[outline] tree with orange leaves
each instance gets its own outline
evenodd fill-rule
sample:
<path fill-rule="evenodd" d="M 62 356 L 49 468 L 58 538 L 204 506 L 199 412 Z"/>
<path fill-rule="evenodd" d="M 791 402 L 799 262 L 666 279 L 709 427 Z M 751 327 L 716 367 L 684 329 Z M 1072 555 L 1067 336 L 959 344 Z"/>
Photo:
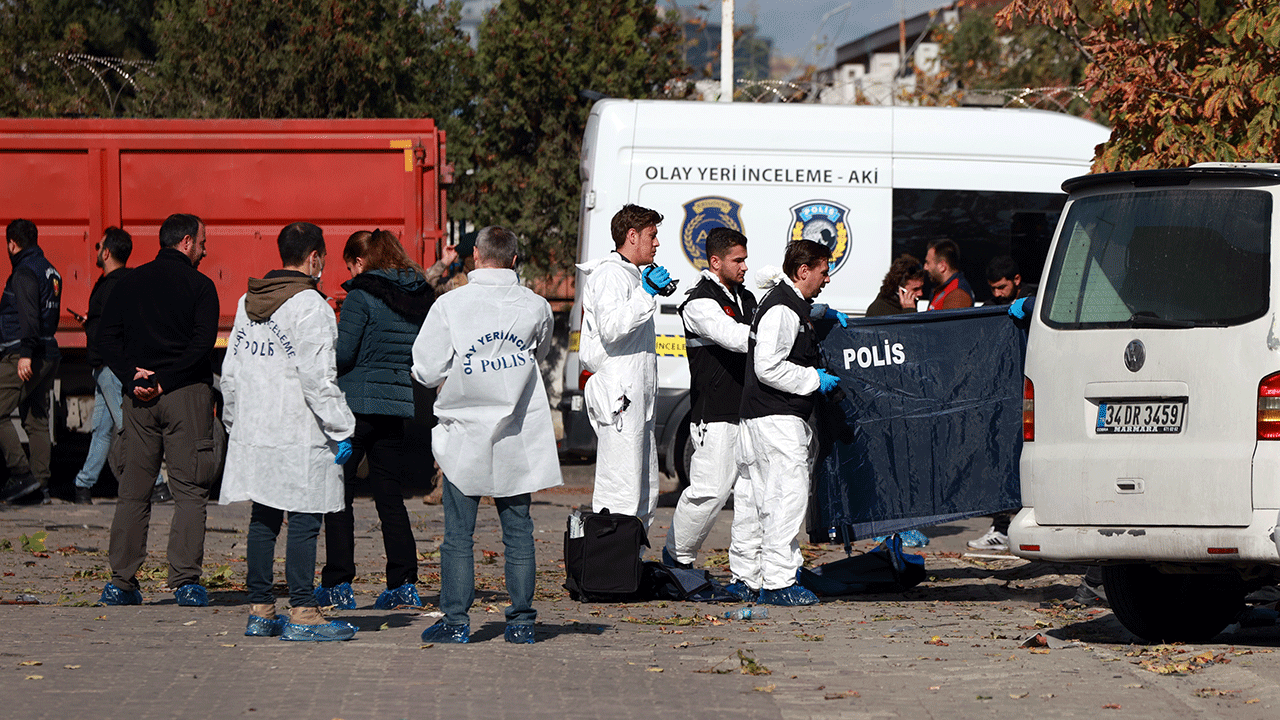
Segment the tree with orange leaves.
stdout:
<path fill-rule="evenodd" d="M 1204 161 L 1271 162 L 1280 152 L 1280 5 L 1271 0 L 1118 0 L 1105 4 L 1068 0 L 1014 0 L 996 16 L 1006 27 L 1017 21 L 1040 23 L 1066 36 L 1090 60 L 1082 83 L 1094 108 L 1113 129 L 1111 140 L 1099 147 L 1093 170 L 1106 171 L 1176 167 Z"/>

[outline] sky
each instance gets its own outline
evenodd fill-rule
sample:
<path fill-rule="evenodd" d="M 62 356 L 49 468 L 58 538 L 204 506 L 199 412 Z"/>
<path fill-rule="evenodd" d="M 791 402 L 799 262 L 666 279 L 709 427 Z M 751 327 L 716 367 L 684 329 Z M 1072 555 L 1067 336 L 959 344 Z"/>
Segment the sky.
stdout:
<path fill-rule="evenodd" d="M 735 0 L 735 19 L 738 24 L 757 24 L 759 35 L 772 38 L 776 55 L 807 56 L 801 58 L 820 66 L 828 65 L 834 60 L 834 47 L 897 22 L 902 13 L 909 18 L 934 8 L 947 6 L 951 3 L 940 0 Z M 721 15 L 721 0 L 677 0 L 682 8 L 695 8 L 700 4 L 707 6 L 707 20 L 718 23 Z M 819 28 L 830 44 L 820 57 L 809 45 Z M 823 25 L 823 16 L 847 3 L 851 6 L 847 12 L 833 14 Z"/>

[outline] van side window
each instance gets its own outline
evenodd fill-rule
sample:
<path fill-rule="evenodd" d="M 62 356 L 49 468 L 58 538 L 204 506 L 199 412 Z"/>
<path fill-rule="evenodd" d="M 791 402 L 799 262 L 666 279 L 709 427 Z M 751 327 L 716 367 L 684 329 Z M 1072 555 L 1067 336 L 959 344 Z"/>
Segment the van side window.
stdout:
<path fill-rule="evenodd" d="M 1010 254 L 1020 266 L 1023 283 L 1039 283 L 1051 241 L 1066 199 L 1066 194 L 983 191 L 897 189 L 893 190 L 893 258 L 905 252 L 923 259 L 928 241 L 945 237 L 957 242 L 961 250 L 961 268 L 972 285 L 979 301 L 990 302 L 992 298 L 985 277 L 985 270 L 992 257 Z"/>
<path fill-rule="evenodd" d="M 1239 325 L 1262 316 L 1269 308 L 1271 194 L 1248 189 L 1188 189 L 1182 188 L 1085 197 L 1072 203 L 1053 259 L 1052 286 L 1043 289 L 1042 314 L 1048 326 L 1065 329 L 1104 327 L 1179 327 Z"/>

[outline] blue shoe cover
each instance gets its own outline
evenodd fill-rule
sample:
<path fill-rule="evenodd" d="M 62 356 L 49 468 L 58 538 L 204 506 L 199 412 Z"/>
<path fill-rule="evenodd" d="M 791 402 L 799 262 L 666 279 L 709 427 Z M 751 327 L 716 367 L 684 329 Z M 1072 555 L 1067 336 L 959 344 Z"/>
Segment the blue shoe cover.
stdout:
<path fill-rule="evenodd" d="M 819 604 L 820 600 L 814 593 L 797 583 L 786 588 L 775 590 L 761 589 L 757 603 L 788 607 L 814 605 Z"/>
<path fill-rule="evenodd" d="M 688 563 L 683 563 L 679 562 L 669 553 L 668 548 L 664 546 L 661 552 L 662 564 L 667 567 L 683 569 L 692 569 L 692 565 Z"/>
<path fill-rule="evenodd" d="M 469 642 L 469 624 L 449 625 L 442 619 L 422 632 L 421 639 L 423 643 L 458 644 L 465 644 Z"/>
<path fill-rule="evenodd" d="M 174 592 L 175 597 L 179 606 L 204 607 L 209 605 L 208 595 L 205 587 L 196 583 L 192 583 L 178 588 Z"/>
<path fill-rule="evenodd" d="M 422 607 L 422 603 L 415 585 L 411 583 L 406 583 L 398 588 L 385 590 L 381 593 L 374 605 L 374 609 L 389 610 L 401 606 Z"/>
<path fill-rule="evenodd" d="M 253 615 L 249 616 L 245 632 L 245 636 L 274 637 L 281 635 L 284 627 L 288 621 L 288 615 L 278 614 L 274 619 L 270 619 Z"/>
<path fill-rule="evenodd" d="M 318 586 L 313 589 L 313 594 L 320 606 L 331 606 L 343 609 L 357 609 L 353 588 L 349 582 L 344 582 L 329 588 Z"/>
<path fill-rule="evenodd" d="M 504 638 L 506 642 L 516 644 L 535 644 L 534 627 L 532 624 L 507 624 L 504 633 Z"/>
<path fill-rule="evenodd" d="M 742 581 L 736 581 L 724 587 L 725 591 L 735 596 L 739 602 L 749 603 L 755 601 L 759 594 L 759 592 L 750 588 Z"/>
<path fill-rule="evenodd" d="M 307 625 L 295 624 L 286 622 L 280 635 L 281 640 L 288 641 L 343 641 L 351 639 L 356 633 L 354 626 L 340 621 L 332 621 L 327 623 L 318 625 Z"/>
<path fill-rule="evenodd" d="M 915 528 L 900 534 L 903 546 L 908 547 L 927 547 L 931 539 Z"/>
<path fill-rule="evenodd" d="M 141 605 L 143 599 L 139 591 L 135 590 L 129 591 L 121 590 L 109 582 L 104 588 L 97 604 L 107 606 Z"/>

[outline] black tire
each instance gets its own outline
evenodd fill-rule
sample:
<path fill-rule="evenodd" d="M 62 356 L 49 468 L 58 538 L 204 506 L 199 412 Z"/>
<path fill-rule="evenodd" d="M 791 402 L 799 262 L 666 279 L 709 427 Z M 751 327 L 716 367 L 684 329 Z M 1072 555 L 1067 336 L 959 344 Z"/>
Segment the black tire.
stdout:
<path fill-rule="evenodd" d="M 1116 617 L 1129 631 L 1148 642 L 1202 642 L 1213 638 L 1235 618 L 1242 609 L 1246 588 L 1237 574 L 1166 574 L 1147 564 L 1103 566 L 1103 583 L 1107 599 Z"/>
<path fill-rule="evenodd" d="M 687 416 L 681 422 L 674 440 L 676 452 L 675 461 L 675 471 L 679 484 L 679 491 L 683 492 L 690 484 L 690 471 L 693 448 L 689 426 L 689 420 Z"/>

